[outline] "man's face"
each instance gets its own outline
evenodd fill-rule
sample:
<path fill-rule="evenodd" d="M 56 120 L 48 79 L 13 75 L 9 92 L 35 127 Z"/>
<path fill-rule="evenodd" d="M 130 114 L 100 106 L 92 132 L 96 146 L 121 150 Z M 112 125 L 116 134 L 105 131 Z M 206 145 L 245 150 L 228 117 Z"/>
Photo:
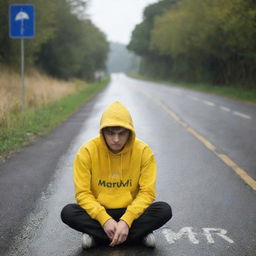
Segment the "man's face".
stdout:
<path fill-rule="evenodd" d="M 113 129 L 112 127 L 107 127 L 103 129 L 103 134 L 106 142 L 111 152 L 115 153 L 119 153 L 123 148 L 127 142 L 129 138 L 130 132 L 129 130 L 121 127 L 116 129 L 117 128 Z"/>

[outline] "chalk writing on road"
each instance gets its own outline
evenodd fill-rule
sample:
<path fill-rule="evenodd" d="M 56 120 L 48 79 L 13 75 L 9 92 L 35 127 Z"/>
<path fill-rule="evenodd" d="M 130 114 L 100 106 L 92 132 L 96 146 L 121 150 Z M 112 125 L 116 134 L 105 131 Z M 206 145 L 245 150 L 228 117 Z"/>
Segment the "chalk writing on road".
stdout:
<path fill-rule="evenodd" d="M 231 238 L 226 235 L 227 234 L 227 230 L 220 228 L 202 228 L 202 232 L 198 233 L 194 232 L 192 227 L 183 227 L 177 232 L 172 231 L 170 228 L 166 228 L 162 229 L 162 232 L 166 239 L 169 244 L 173 244 L 178 240 L 185 237 L 186 238 L 193 244 L 199 244 L 199 236 L 200 238 L 203 234 L 203 237 L 205 237 L 208 244 L 214 244 L 215 242 L 214 238 L 220 237 L 220 238 L 226 242 L 230 243 L 234 243 L 234 242 Z"/>

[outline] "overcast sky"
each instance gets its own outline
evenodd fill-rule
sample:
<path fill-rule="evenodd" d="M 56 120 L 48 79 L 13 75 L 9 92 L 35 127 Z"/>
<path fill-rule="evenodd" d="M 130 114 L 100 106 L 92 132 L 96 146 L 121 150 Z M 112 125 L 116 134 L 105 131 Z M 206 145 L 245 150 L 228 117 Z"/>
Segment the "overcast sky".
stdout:
<path fill-rule="evenodd" d="M 108 40 L 111 41 L 118 42 L 126 44 L 130 41 L 131 34 L 136 24 L 140 23 L 142 20 L 143 10 L 146 6 L 150 4 L 159 1 L 157 0 L 88 0 L 87 13 L 95 25 L 101 29 L 106 35 Z"/>

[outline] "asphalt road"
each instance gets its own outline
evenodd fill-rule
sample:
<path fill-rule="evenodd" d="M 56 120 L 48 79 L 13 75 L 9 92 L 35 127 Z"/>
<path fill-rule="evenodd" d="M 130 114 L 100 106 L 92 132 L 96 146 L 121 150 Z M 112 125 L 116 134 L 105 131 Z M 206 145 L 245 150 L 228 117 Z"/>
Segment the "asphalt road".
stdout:
<path fill-rule="evenodd" d="M 135 255 L 195 255 L 256 256 L 256 192 L 254 187 L 256 178 L 256 106 L 224 98 L 180 88 L 135 80 L 120 74 L 112 75 L 112 80 L 105 90 L 81 108 L 78 112 L 48 135 L 39 139 L 31 145 L 22 149 L 5 162 L 0 164 L 0 255 L 25 255 L 30 256 L 61 255 L 65 256 L 100 255 L 118 256 Z M 78 149 L 85 141 L 98 134 L 100 116 L 105 107 L 117 99 L 125 104 L 132 114 L 138 136 L 149 144 L 155 153 L 158 165 L 157 200 L 167 201 L 173 208 L 173 219 L 155 233 L 157 238 L 157 248 L 150 250 L 142 246 L 109 248 L 103 247 L 82 251 L 80 242 L 81 234 L 70 229 L 61 222 L 59 214 L 63 206 L 74 201 L 73 191 L 72 170 L 73 159 Z"/>

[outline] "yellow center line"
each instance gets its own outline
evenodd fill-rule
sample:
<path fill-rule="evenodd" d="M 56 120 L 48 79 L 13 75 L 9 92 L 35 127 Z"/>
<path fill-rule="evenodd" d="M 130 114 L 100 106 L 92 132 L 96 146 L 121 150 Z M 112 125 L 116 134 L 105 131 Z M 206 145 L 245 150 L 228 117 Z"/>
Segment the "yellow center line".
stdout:
<path fill-rule="evenodd" d="M 237 165 L 232 159 L 227 156 L 228 155 L 218 153 L 216 147 L 208 140 L 203 136 L 197 132 L 192 128 L 185 122 L 181 120 L 181 118 L 168 107 L 159 100 L 155 98 L 149 97 L 157 104 L 178 123 L 182 126 L 191 134 L 199 140 L 204 146 L 210 150 L 220 159 L 236 173 L 240 178 L 254 190 L 256 190 L 256 181 L 248 175 L 248 173 Z"/>

